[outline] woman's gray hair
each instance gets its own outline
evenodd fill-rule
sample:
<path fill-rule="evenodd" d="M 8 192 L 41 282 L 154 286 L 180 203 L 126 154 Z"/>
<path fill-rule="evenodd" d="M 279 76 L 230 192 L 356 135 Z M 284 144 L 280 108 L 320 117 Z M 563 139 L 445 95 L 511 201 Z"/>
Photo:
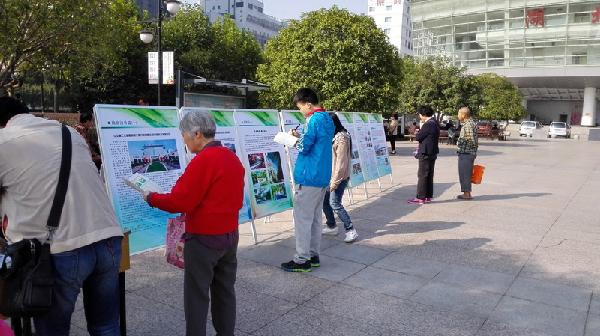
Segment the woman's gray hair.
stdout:
<path fill-rule="evenodd" d="M 214 139 L 216 131 L 216 126 L 213 117 L 207 111 L 202 111 L 192 110 L 184 115 L 184 116 L 180 122 L 179 128 L 182 133 L 187 133 L 188 135 L 193 136 L 198 133 L 201 133 L 205 138 L 210 139 Z"/>

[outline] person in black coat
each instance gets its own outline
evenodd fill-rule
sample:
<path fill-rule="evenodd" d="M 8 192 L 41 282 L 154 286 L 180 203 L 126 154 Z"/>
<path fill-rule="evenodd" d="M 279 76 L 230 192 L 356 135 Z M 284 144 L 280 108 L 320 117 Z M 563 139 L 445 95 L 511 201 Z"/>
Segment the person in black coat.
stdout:
<path fill-rule="evenodd" d="M 431 202 L 433 195 L 433 183 L 435 162 L 439 153 L 439 144 L 440 128 L 438 123 L 433 117 L 433 111 L 431 107 L 427 106 L 421 106 L 416 109 L 423 124 L 416 136 L 416 140 L 420 143 L 415 156 L 419 161 L 418 176 L 417 193 L 415 198 L 408 201 L 411 204 L 423 204 Z"/>

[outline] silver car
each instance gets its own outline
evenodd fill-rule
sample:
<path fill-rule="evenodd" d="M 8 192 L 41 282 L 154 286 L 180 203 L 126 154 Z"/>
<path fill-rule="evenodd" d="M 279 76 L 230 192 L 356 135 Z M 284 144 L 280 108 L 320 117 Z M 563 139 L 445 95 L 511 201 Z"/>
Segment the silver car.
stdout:
<path fill-rule="evenodd" d="M 526 136 L 533 137 L 533 132 L 538 129 L 542 129 L 544 127 L 537 121 L 523 121 L 521 124 L 519 131 L 519 135 L 522 136 Z"/>
<path fill-rule="evenodd" d="M 560 136 L 568 138 L 572 137 L 571 136 L 571 126 L 564 122 L 552 122 L 550 125 L 548 134 L 548 138 L 554 138 Z"/>

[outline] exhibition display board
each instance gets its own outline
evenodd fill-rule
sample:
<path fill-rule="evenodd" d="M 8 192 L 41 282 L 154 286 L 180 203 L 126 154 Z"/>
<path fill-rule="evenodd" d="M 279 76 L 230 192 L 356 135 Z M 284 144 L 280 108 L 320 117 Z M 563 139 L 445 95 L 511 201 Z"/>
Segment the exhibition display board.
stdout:
<path fill-rule="evenodd" d="M 254 218 L 261 218 L 287 210 L 292 208 L 293 198 L 289 168 L 284 146 L 276 143 L 273 139 L 281 129 L 278 111 L 270 110 L 235 110 L 235 118 L 241 146 L 244 154 L 244 164 L 250 181 L 252 206 Z"/>
<path fill-rule="evenodd" d="M 371 137 L 373 146 L 376 158 L 378 175 L 379 177 L 383 177 L 392 174 L 391 164 L 390 163 L 385 131 L 383 127 L 383 118 L 381 114 L 369 114 L 369 122 L 371 130 Z"/>
<path fill-rule="evenodd" d="M 179 120 L 178 109 L 173 107 L 162 107 L 97 105 L 94 107 L 103 163 L 103 171 L 109 196 L 113 205 L 117 218 L 124 230 L 131 230 L 131 249 L 134 253 L 164 245 L 167 221 L 172 215 L 149 206 L 138 192 L 126 185 L 124 179 L 136 173 L 142 174 L 157 183 L 163 191 L 170 191 L 185 168 L 185 147 L 178 128 Z"/>
<path fill-rule="evenodd" d="M 273 140 L 279 131 L 288 132 L 295 129 L 302 134 L 307 120 L 299 111 L 292 111 L 190 108 L 131 106 L 107 105 L 97 105 L 94 107 L 103 162 L 103 171 L 109 196 L 121 226 L 126 230 L 131 230 L 131 251 L 135 253 L 164 245 L 167 222 L 173 215 L 148 206 L 139 193 L 125 184 L 124 180 L 135 174 L 140 174 L 158 184 L 162 192 L 169 192 L 193 156 L 186 151 L 184 142 L 178 127 L 182 116 L 194 110 L 206 111 L 211 114 L 217 126 L 215 139 L 237 154 L 246 171 L 246 186 L 244 204 L 239 214 L 239 223 L 244 223 L 285 211 L 293 207 L 292 171 L 298 155 L 297 149 L 290 147 L 286 148 Z M 358 187 L 366 182 L 391 174 L 391 170 L 382 116 L 378 114 L 337 112 L 342 123 L 352 137 L 352 149 L 350 187 Z M 253 235 L 256 239 L 256 230 L 252 222 Z"/>

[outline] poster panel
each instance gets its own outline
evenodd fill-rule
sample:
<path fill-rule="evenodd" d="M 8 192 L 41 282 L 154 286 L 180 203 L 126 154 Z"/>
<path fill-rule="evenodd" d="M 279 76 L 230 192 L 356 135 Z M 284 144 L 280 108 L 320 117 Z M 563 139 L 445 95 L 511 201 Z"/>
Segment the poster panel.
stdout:
<path fill-rule="evenodd" d="M 364 176 L 366 181 L 376 180 L 379 176 L 377 168 L 377 162 L 371 134 L 371 126 L 369 120 L 369 113 L 354 113 L 353 115 L 357 138 L 357 141 L 363 167 Z"/>
<path fill-rule="evenodd" d="M 270 110 L 235 110 L 235 119 L 238 129 L 240 144 L 243 150 L 243 161 L 246 167 L 251 189 L 251 199 L 254 218 L 261 218 L 290 209 L 293 205 L 290 174 L 284 146 L 274 142 L 274 137 L 281 130 L 278 112 Z"/>
<path fill-rule="evenodd" d="M 103 161 L 103 171 L 109 195 L 122 229 L 131 230 L 130 248 L 133 253 L 139 252 L 164 245 L 167 221 L 173 215 L 151 207 L 145 202 L 139 193 L 126 185 L 123 179 L 135 173 L 142 174 L 158 184 L 163 191 L 170 191 L 185 168 L 185 147 L 178 128 L 178 110 L 174 107 L 125 106 L 118 105 L 98 105 L 94 107 Z"/>
<path fill-rule="evenodd" d="M 292 130 L 295 130 L 302 134 L 304 133 L 304 128 L 306 124 L 306 119 L 302 113 L 298 111 L 287 111 L 283 110 L 285 111 L 281 111 L 281 116 L 283 131 L 288 132 Z M 289 156 L 290 162 L 291 171 L 293 172 L 298 155 L 298 150 L 294 147 L 286 147 Z"/>
<path fill-rule="evenodd" d="M 392 174 L 392 171 L 389 156 L 388 149 L 384 127 L 383 122 L 383 118 L 381 114 L 370 114 L 369 118 L 371 130 L 371 135 L 375 153 L 376 157 L 377 163 L 378 176 L 381 177 Z"/>
<path fill-rule="evenodd" d="M 244 163 L 243 157 L 239 140 L 237 133 L 234 116 L 234 110 L 218 110 L 198 108 L 191 108 L 185 107 L 180 110 L 181 119 L 188 112 L 196 110 L 205 111 L 209 113 L 213 116 L 217 127 L 216 132 L 215 139 L 221 142 L 223 146 L 227 147 L 236 154 L 242 163 Z M 244 193 L 244 200 L 242 208 L 240 209 L 238 222 L 241 224 L 252 220 L 252 212 L 250 204 L 250 199 L 248 191 L 248 181 L 245 182 L 246 189 Z M 188 155 L 188 159 L 193 158 L 193 155 Z M 247 171 L 248 167 L 244 166 L 245 170 Z"/>
<path fill-rule="evenodd" d="M 353 113 L 345 112 L 336 112 L 342 124 L 350 134 L 352 141 L 352 152 L 351 163 L 350 180 L 350 184 L 352 187 L 356 187 L 365 182 L 365 180 L 358 143 L 358 136 L 355 127 L 354 122 Z"/>

